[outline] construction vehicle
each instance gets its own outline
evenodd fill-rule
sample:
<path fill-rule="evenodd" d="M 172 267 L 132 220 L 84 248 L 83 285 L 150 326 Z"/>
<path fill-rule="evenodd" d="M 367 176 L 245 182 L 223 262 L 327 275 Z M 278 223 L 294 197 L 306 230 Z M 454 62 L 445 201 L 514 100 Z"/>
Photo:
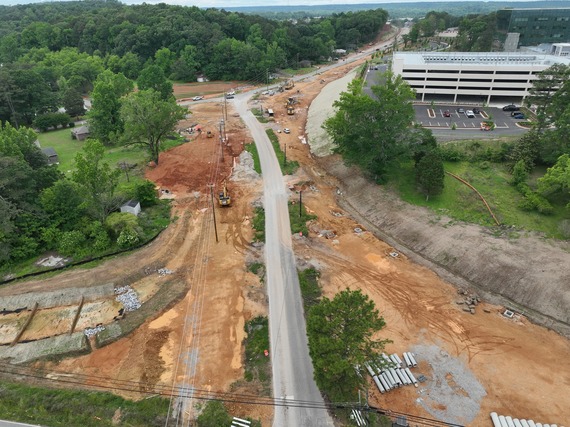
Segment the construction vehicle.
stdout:
<path fill-rule="evenodd" d="M 219 205 L 222 207 L 230 206 L 232 201 L 227 189 L 226 181 L 224 181 L 223 189 L 224 190 L 219 193 Z"/>
<path fill-rule="evenodd" d="M 211 138 L 215 136 L 214 135 L 213 132 L 209 131 L 207 131 L 207 138 Z"/>
<path fill-rule="evenodd" d="M 292 80 L 288 80 L 285 85 L 284 88 L 286 90 L 292 89 L 295 85 L 293 80 L 291 79 Z"/>
<path fill-rule="evenodd" d="M 294 115 L 295 113 L 295 108 L 292 106 L 288 106 L 287 109 L 287 114 L 290 115 Z"/>

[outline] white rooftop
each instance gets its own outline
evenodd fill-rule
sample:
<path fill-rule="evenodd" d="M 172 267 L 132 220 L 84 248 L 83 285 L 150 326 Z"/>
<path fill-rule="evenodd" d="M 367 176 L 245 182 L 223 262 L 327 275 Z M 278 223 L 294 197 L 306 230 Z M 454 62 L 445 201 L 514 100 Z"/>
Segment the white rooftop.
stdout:
<path fill-rule="evenodd" d="M 559 63 L 570 65 L 570 58 L 552 55 L 529 53 L 507 52 L 395 52 L 394 59 L 401 58 L 407 64 L 421 65 L 426 64 L 449 64 L 480 65 L 499 64 L 502 66 L 519 66 L 523 64 L 543 65 L 550 66 Z"/>

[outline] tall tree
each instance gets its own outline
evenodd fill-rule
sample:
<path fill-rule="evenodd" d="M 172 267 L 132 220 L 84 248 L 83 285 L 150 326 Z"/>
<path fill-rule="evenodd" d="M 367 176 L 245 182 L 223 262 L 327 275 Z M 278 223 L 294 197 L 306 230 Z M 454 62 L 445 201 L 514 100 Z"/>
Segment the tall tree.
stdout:
<path fill-rule="evenodd" d="M 563 87 L 568 81 L 570 73 L 570 67 L 563 64 L 556 64 L 539 73 L 538 78 L 533 81 L 531 89 L 529 91 L 529 96 L 525 101 L 529 106 L 533 105 L 536 106 L 536 111 L 537 119 L 535 128 L 540 132 L 547 128 L 557 119 L 559 114 L 565 109 L 568 104 L 568 96 L 570 96 L 570 87 Z M 556 94 L 558 94 L 558 99 L 561 100 L 564 108 L 560 109 L 560 102 L 553 103 Z"/>
<path fill-rule="evenodd" d="M 349 91 L 341 94 L 340 99 L 333 104 L 338 109 L 335 115 L 325 121 L 323 126 L 336 145 L 335 151 L 341 154 L 347 163 L 358 165 L 371 174 L 375 176 L 377 180 L 383 180 L 388 167 L 393 161 L 397 161 L 407 150 L 407 139 L 414 114 L 413 107 L 410 102 L 414 97 L 414 93 L 402 79 L 389 72 L 382 75 L 382 84 L 372 86 L 372 96 L 363 93 L 361 82 L 356 80 L 349 87 Z"/>
<path fill-rule="evenodd" d="M 344 401 L 353 399 L 358 388 L 364 384 L 364 376 L 357 375 L 355 368 L 359 366 L 364 368 L 364 363 L 377 358 L 388 340 L 374 340 L 373 336 L 385 326 L 384 320 L 380 315 L 373 302 L 359 290 L 355 291 L 347 289 L 337 294 L 332 300 L 325 298 L 319 303 L 310 309 L 307 318 L 307 331 L 309 343 L 309 349 L 314 368 L 314 374 L 317 384 L 328 396 L 333 401 Z"/>
<path fill-rule="evenodd" d="M 124 140 L 130 144 L 140 144 L 144 145 L 148 148 L 152 160 L 157 164 L 159 163 L 160 146 L 162 141 L 167 135 L 173 131 L 178 121 L 183 119 L 188 110 L 177 105 L 173 96 L 166 100 L 162 98 L 161 94 L 154 90 L 150 89 L 129 94 L 123 101 L 123 105 L 121 109 L 121 116 L 125 124 L 125 129 Z"/>
<path fill-rule="evenodd" d="M 99 139 L 104 145 L 109 145 L 117 141 L 123 130 L 123 123 L 120 117 L 119 111 L 121 106 L 119 99 L 133 89 L 133 83 L 122 74 L 115 74 L 108 70 L 100 74 L 95 83 L 94 88 L 91 94 L 92 103 L 92 107 L 88 114 L 90 130 L 93 137 Z"/>
<path fill-rule="evenodd" d="M 426 197 L 426 201 L 428 201 L 430 196 L 441 194 L 443 190 L 445 173 L 442 159 L 437 150 L 434 149 L 426 153 L 415 166 L 416 179 L 419 189 Z"/>
<path fill-rule="evenodd" d="M 152 89 L 159 93 L 162 99 L 167 100 L 173 96 L 173 87 L 171 82 L 167 78 L 162 68 L 157 65 L 151 65 L 144 68 L 140 74 L 137 83 L 139 90 L 143 91 L 148 89 Z"/>
<path fill-rule="evenodd" d="M 555 165 L 548 169 L 545 175 L 538 180 L 538 190 L 542 195 L 547 196 L 557 195 L 567 201 L 568 201 L 567 207 L 570 208 L 570 182 L 570 154 L 565 154 L 560 156 Z"/>
<path fill-rule="evenodd" d="M 103 223 L 109 214 L 120 206 L 124 202 L 124 198 L 116 194 L 116 190 L 121 172 L 119 169 L 111 169 L 110 165 L 104 161 L 105 148 L 102 143 L 94 139 L 89 139 L 84 146 L 82 152 L 78 153 L 75 158 L 76 168 L 72 175 L 73 180 L 82 186 L 85 191 L 86 203 L 86 207 L 93 218 Z"/>

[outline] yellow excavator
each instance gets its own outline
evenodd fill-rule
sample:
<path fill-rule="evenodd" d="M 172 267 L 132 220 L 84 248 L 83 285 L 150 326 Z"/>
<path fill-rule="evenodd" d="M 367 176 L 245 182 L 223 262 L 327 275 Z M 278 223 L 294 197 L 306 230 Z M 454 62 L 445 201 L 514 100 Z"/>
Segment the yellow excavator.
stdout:
<path fill-rule="evenodd" d="M 222 207 L 230 206 L 232 202 L 232 201 L 227 189 L 226 181 L 224 181 L 223 189 L 224 190 L 219 193 L 219 205 Z"/>

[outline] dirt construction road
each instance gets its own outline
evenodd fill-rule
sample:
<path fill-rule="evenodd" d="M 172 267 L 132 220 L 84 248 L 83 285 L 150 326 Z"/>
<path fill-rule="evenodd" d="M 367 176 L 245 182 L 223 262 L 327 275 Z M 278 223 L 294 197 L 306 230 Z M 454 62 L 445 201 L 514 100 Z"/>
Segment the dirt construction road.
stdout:
<path fill-rule="evenodd" d="M 318 217 L 310 225 L 310 235 L 292 237 L 298 267 L 314 266 L 322 273 L 320 283 L 327 297 L 345 288 L 360 289 L 373 299 L 388 325 L 379 335 L 392 340 L 387 352 L 414 351 L 420 365 L 413 371 L 427 378 L 418 388 L 404 387 L 382 395 L 370 384 L 370 404 L 403 412 L 473 426 L 490 426 L 489 411 L 559 425 L 570 424 L 570 369 L 570 341 L 521 317 L 509 319 L 502 316 L 503 307 L 483 302 L 477 306 L 475 315 L 464 311 L 456 288 L 375 236 L 336 203 L 341 184 L 324 167 L 341 161 L 333 156 L 317 161 L 303 142 L 308 106 L 327 82 L 341 77 L 352 69 L 353 64 L 297 83 L 293 93 L 299 100 L 295 116 L 288 116 L 283 106 L 288 92 L 257 101 L 277 112 L 275 121 L 266 125 L 275 129 L 291 128 L 291 135 L 280 134 L 280 142 L 287 145 L 287 157 L 303 165 L 296 175 L 284 178 L 291 198 L 298 198 L 298 190 L 303 190 L 303 203 Z M 173 196 L 175 221 L 151 245 L 130 255 L 114 259 L 88 270 L 74 270 L 46 279 L 14 284 L 0 289 L 0 298 L 26 293 L 30 299 L 41 298 L 38 293 L 52 288 L 78 298 L 89 293 L 90 288 L 107 283 L 132 285 L 144 302 L 181 284 L 186 289 L 163 310 L 154 313 L 132 333 L 104 347 L 92 349 L 88 354 L 55 362 L 37 362 L 33 365 L 60 371 L 140 382 L 142 387 L 191 385 L 202 390 L 260 393 L 255 384 L 243 383 L 243 324 L 255 315 L 267 313 L 267 299 L 261 279 L 247 270 L 246 264 L 262 260 L 262 250 L 250 245 L 253 204 L 261 202 L 261 179 L 238 163 L 237 157 L 250 139 L 230 106 L 227 125 L 229 136 L 222 163 L 219 140 L 191 134 L 191 142 L 161 155 L 160 164 L 146 175 Z M 234 177 L 228 184 L 234 203 L 230 209 L 216 210 L 219 243 L 215 242 L 208 184 L 213 183 L 218 188 L 234 167 Z M 65 332 L 75 305 L 67 305 L 31 324 L 23 339 L 33 340 L 55 333 L 46 326 L 56 318 Z M 113 294 L 88 300 L 89 313 L 82 325 L 110 324 L 117 308 Z M 181 130 L 196 122 L 215 130 L 220 118 L 221 104 L 214 101 L 192 104 L 192 118 L 179 126 Z M 242 404 L 230 404 L 231 415 L 261 419 L 264 426 L 271 426 L 272 408 Z M 9 319 L 5 315 L 0 321 L 0 329 L 9 342 L 25 318 L 25 311 Z M 166 266 L 173 273 L 162 277 L 155 269 Z M 140 398 L 138 394 L 128 392 L 129 397 Z"/>

